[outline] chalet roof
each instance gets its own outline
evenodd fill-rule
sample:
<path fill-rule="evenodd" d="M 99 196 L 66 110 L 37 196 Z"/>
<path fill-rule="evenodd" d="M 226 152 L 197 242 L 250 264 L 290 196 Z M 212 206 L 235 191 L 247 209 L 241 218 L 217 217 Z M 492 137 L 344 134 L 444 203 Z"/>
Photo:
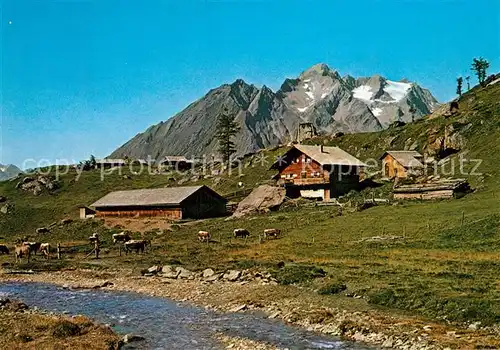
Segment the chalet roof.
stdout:
<path fill-rule="evenodd" d="M 183 187 L 174 187 L 151 189 L 128 190 L 111 192 L 89 206 L 94 207 L 111 207 L 134 206 L 155 206 L 159 205 L 164 206 L 171 206 L 180 204 L 191 195 L 203 188 L 204 188 L 220 196 L 206 186 L 187 186 Z"/>
<path fill-rule="evenodd" d="M 367 166 L 367 165 L 355 157 L 346 152 L 338 147 L 333 147 L 305 145 L 301 145 L 297 144 L 292 147 L 305 154 L 317 162 L 321 165 L 338 165 L 361 166 Z"/>
<path fill-rule="evenodd" d="M 424 157 L 416 151 L 385 151 L 381 158 L 382 160 L 386 155 L 390 155 L 405 168 L 419 168 L 423 167 L 423 163 L 418 159 Z"/>

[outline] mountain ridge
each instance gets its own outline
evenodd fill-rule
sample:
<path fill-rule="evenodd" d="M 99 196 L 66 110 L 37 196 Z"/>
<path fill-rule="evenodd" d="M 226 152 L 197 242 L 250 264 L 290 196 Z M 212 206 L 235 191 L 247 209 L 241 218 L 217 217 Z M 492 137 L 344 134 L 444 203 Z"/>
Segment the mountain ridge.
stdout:
<path fill-rule="evenodd" d="M 295 79 L 287 78 L 276 92 L 265 85 L 259 88 L 240 79 L 210 90 L 202 97 L 166 121 L 152 126 L 137 135 L 113 152 L 109 157 L 152 158 L 159 159 L 167 155 L 177 155 L 192 156 L 213 155 L 217 153 L 217 142 L 215 138 L 217 116 L 225 110 L 234 117 L 241 129 L 236 138 L 237 155 L 242 155 L 295 140 L 298 124 L 311 122 L 320 134 L 369 132 L 382 130 L 396 120 L 407 122 L 420 118 L 428 114 L 438 105 L 437 101 L 428 90 L 406 80 L 396 82 L 377 75 L 370 77 L 355 78 L 349 75 L 342 77 L 338 71 L 321 62 L 305 70 Z"/>

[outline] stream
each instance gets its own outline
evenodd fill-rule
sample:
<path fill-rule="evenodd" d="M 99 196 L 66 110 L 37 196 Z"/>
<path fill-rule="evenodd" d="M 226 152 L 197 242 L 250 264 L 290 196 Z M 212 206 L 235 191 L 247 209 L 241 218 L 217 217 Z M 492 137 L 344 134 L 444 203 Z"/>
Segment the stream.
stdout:
<path fill-rule="evenodd" d="M 222 333 L 231 336 L 246 338 L 275 345 L 281 348 L 296 349 L 371 349 L 363 345 L 339 340 L 338 338 L 325 336 L 287 325 L 280 321 L 268 319 L 263 315 L 244 313 L 220 313 L 163 298 L 154 297 L 130 292 L 94 290 L 67 290 L 55 285 L 38 283 L 10 282 L 0 284 L 0 297 L 22 300 L 32 308 L 36 306 L 41 310 L 72 315 L 84 315 L 100 323 L 109 324 L 119 334 L 131 333 L 145 337 L 145 341 L 138 342 L 127 345 L 127 349 L 223 349 L 222 345 L 213 337 L 215 333 Z"/>

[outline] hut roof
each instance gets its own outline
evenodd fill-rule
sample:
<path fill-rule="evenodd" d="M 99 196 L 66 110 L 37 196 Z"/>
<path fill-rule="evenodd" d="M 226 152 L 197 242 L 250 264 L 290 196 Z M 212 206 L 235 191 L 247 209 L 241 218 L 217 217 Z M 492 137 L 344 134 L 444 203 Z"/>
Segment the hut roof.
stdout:
<path fill-rule="evenodd" d="M 436 191 L 445 190 L 461 190 L 469 191 L 470 187 L 469 183 L 464 179 L 452 179 L 448 180 L 445 180 L 434 182 L 418 184 L 401 185 L 393 189 L 393 193 L 416 193 Z"/>
<path fill-rule="evenodd" d="M 367 165 L 355 157 L 348 153 L 338 147 L 333 147 L 305 145 L 294 145 L 292 149 L 296 149 L 305 154 L 317 162 L 322 165 L 339 165 L 358 166 L 363 167 Z M 279 161 L 272 165 L 273 167 L 280 162 Z M 287 153 L 291 151 L 289 150 Z"/>
<path fill-rule="evenodd" d="M 416 151 L 385 151 L 381 158 L 382 160 L 386 155 L 390 155 L 398 162 L 403 166 L 407 168 L 419 168 L 423 167 L 423 163 L 418 159 L 424 157 Z"/>
<path fill-rule="evenodd" d="M 194 193 L 202 189 L 208 190 L 218 197 L 223 198 L 215 192 L 206 186 L 187 186 L 183 187 L 175 187 L 151 189 L 145 189 L 118 191 L 112 192 L 108 194 L 92 204 L 91 207 L 113 207 L 136 206 L 172 206 L 179 205 Z"/>

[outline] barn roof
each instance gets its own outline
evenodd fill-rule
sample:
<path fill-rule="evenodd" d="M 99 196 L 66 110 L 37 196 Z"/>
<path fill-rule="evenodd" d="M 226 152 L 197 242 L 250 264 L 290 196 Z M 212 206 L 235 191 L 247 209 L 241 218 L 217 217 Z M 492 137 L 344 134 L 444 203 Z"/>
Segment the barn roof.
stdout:
<path fill-rule="evenodd" d="M 305 145 L 300 145 L 298 144 L 293 146 L 291 150 L 296 149 L 305 154 L 317 162 L 321 165 L 340 165 L 359 166 L 363 167 L 367 165 L 355 157 L 348 153 L 338 147 L 333 147 Z M 273 166 L 279 163 L 278 160 Z M 287 153 L 291 151 L 289 150 Z"/>
<path fill-rule="evenodd" d="M 181 204 L 186 199 L 196 192 L 202 189 L 208 190 L 218 197 L 223 198 L 215 192 L 206 186 L 186 186 L 184 187 L 174 187 L 151 189 L 128 190 L 111 192 L 92 204 L 91 207 L 112 207 L 135 206 L 172 206 Z"/>
<path fill-rule="evenodd" d="M 417 158 L 424 158 L 421 154 L 416 151 L 386 151 L 381 158 L 382 159 L 388 154 L 390 155 L 398 162 L 403 166 L 407 168 L 418 168 L 423 167 L 422 162 Z"/>

